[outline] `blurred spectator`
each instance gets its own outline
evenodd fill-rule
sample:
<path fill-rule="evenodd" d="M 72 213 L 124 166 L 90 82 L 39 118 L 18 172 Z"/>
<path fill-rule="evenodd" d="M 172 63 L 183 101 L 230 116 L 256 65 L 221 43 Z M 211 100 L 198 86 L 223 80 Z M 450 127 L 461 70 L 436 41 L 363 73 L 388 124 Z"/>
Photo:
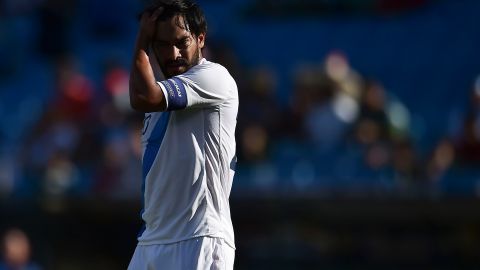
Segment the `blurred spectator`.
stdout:
<path fill-rule="evenodd" d="M 316 106 L 324 104 L 331 100 L 334 94 L 335 82 L 328 77 L 317 67 L 304 66 L 297 69 L 294 76 L 294 86 L 290 103 L 290 108 L 291 120 L 286 123 L 291 127 L 287 134 L 292 137 L 302 140 L 309 136 L 304 126 L 304 122 L 308 114 Z"/>
<path fill-rule="evenodd" d="M 65 179 L 73 176 L 78 177 L 77 167 L 87 166 L 98 157 L 89 153 L 87 158 L 83 157 L 84 150 L 90 153 L 91 149 L 85 149 L 89 142 L 96 141 L 90 137 L 96 128 L 95 113 L 93 105 L 94 91 L 92 82 L 78 70 L 72 57 L 65 57 L 58 61 L 55 77 L 55 96 L 47 105 L 39 121 L 30 134 L 27 140 L 25 151 L 23 156 L 27 174 L 31 179 L 31 185 L 37 190 L 52 195 L 61 191 L 65 192 L 73 188 L 74 179 Z"/>
<path fill-rule="evenodd" d="M 294 114 L 299 115 L 302 120 L 306 134 L 311 141 L 316 145 L 319 151 L 329 151 L 336 148 L 345 138 L 350 127 L 358 116 L 359 109 L 358 100 L 360 93 L 360 87 L 361 79 L 360 75 L 350 67 L 346 56 L 336 51 L 332 51 L 326 57 L 323 69 L 318 70 L 314 69 L 306 70 L 299 74 L 299 80 L 295 90 L 294 105 Z"/>
<path fill-rule="evenodd" d="M 466 115 L 461 125 L 461 129 L 456 142 L 456 149 L 458 156 L 458 160 L 461 164 L 473 166 L 480 164 L 480 76 L 478 76 L 472 89 Z"/>
<path fill-rule="evenodd" d="M 389 133 L 390 129 L 390 125 L 386 110 L 386 94 L 384 89 L 381 84 L 375 81 L 368 81 L 361 96 L 359 116 L 355 124 L 355 138 L 358 143 L 365 145 L 369 145 L 378 142 L 384 142 L 390 139 Z"/>
<path fill-rule="evenodd" d="M 2 243 L 2 248 L 3 260 L 0 264 L 0 270 L 39 270 L 41 269 L 36 262 L 31 261 L 31 248 L 30 241 L 28 237 L 25 232 L 17 228 L 12 228 L 5 232 Z"/>
<path fill-rule="evenodd" d="M 371 180 L 375 181 L 380 179 L 384 181 L 387 181 L 389 185 L 388 188 L 395 186 L 393 179 L 392 156 L 392 152 L 391 145 L 385 142 L 375 142 L 367 147 L 363 155 L 364 163 L 368 172 L 367 176 L 372 178 Z M 379 184 L 379 188 L 383 188 L 381 183 L 376 183 Z"/>
<path fill-rule="evenodd" d="M 249 162 L 256 162 L 264 160 L 267 158 L 267 152 L 269 141 L 269 137 L 267 133 L 265 128 L 259 125 L 252 124 L 246 127 L 242 130 L 240 139 L 239 143 L 241 151 L 239 155 L 242 161 Z"/>
<path fill-rule="evenodd" d="M 125 124 L 120 128 L 115 131 L 111 131 L 104 139 L 104 143 L 102 147 L 101 160 L 96 169 L 94 177 L 95 183 L 93 191 L 97 196 L 120 199 L 131 199 L 139 196 L 141 186 L 137 180 L 141 177 L 141 152 L 140 145 L 141 127 L 140 125 L 141 121 L 137 121 L 129 126 Z"/>
<path fill-rule="evenodd" d="M 452 141 L 448 138 L 442 138 L 437 144 L 433 150 L 427 161 L 426 168 L 427 172 L 426 173 L 427 178 L 431 181 L 432 187 L 449 177 L 456 158 L 455 147 Z"/>
<path fill-rule="evenodd" d="M 457 144 L 457 150 L 459 162 L 465 165 L 475 165 L 480 163 L 480 130 L 477 124 L 477 120 L 474 115 L 470 114 L 464 121 L 461 134 L 459 140 Z"/>
<path fill-rule="evenodd" d="M 119 111 L 119 113 L 124 114 L 133 112 L 130 106 L 129 91 L 129 71 L 120 64 L 118 63 L 116 59 L 110 59 L 106 61 L 105 66 L 106 69 L 104 73 L 103 82 L 103 86 L 106 92 L 110 99 L 112 99 L 115 106 Z"/>
<path fill-rule="evenodd" d="M 70 160 L 76 150 L 79 138 L 79 127 L 75 126 L 73 122 L 60 121 L 56 118 L 52 118 L 48 117 L 34 130 L 24 151 L 23 160 L 25 175 L 29 181 L 29 189 L 37 194 L 50 190 L 49 185 L 53 179 L 51 173 L 52 168 L 55 172 L 56 165 L 64 164 L 63 161 L 70 162 L 65 160 Z"/>
<path fill-rule="evenodd" d="M 326 75 L 338 84 L 338 88 L 342 93 L 347 95 L 351 97 L 356 100 L 360 99 L 362 89 L 361 89 L 363 80 L 362 76 L 355 70 L 351 66 L 348 58 L 345 54 L 337 50 L 333 50 L 326 55 L 325 62 L 325 69 Z"/>
<path fill-rule="evenodd" d="M 401 138 L 403 139 L 398 139 L 393 142 L 392 163 L 395 174 L 394 178 L 397 185 L 400 189 L 401 194 L 412 196 L 416 196 L 425 191 L 426 184 L 428 184 L 422 168 L 422 162 L 413 142 L 408 138 Z"/>
<path fill-rule="evenodd" d="M 105 68 L 102 80 L 102 90 L 98 96 L 102 96 L 98 105 L 99 109 L 97 133 L 99 138 L 100 144 L 97 149 L 101 152 L 92 172 L 93 184 L 93 193 L 98 196 L 120 199 L 130 199 L 140 195 L 140 186 L 136 180 L 141 177 L 141 152 L 140 143 L 141 129 L 143 114 L 136 113 L 131 109 L 129 99 L 129 72 L 115 58 L 105 60 L 104 67 Z"/>
<path fill-rule="evenodd" d="M 78 122 L 83 124 L 92 118 L 94 111 L 93 104 L 94 94 L 94 86 L 91 80 L 84 75 L 77 67 L 76 59 L 72 56 L 64 56 L 57 62 L 56 71 L 56 95 L 48 110 L 52 110 L 51 113 L 56 114 L 60 117 L 70 121 Z"/>
<path fill-rule="evenodd" d="M 361 90 L 359 115 L 352 127 L 351 134 L 351 139 L 353 139 L 353 147 L 358 147 L 361 152 L 364 168 L 360 169 L 358 177 L 365 178 L 370 178 L 368 182 L 374 184 L 370 187 L 374 190 L 391 190 L 399 186 L 405 188 L 407 192 L 419 179 L 416 178 L 422 176 L 418 173 L 420 169 L 416 162 L 420 163 L 420 158 L 414 148 L 410 147 L 408 129 L 409 131 L 409 113 L 401 102 L 392 98 L 379 81 L 371 79 L 365 81 Z M 407 157 L 407 161 L 402 159 Z M 411 165 L 416 168 L 410 168 Z"/>
<path fill-rule="evenodd" d="M 78 169 L 76 165 L 72 161 L 67 153 L 58 149 L 51 157 L 48 161 L 45 170 L 43 181 L 43 189 L 45 194 L 49 197 L 63 197 L 69 194 L 69 191 L 80 181 L 80 177 Z"/>
<path fill-rule="evenodd" d="M 242 104 L 239 109 L 237 130 L 240 140 L 238 140 L 239 158 L 248 162 L 257 161 L 265 159 L 271 140 L 279 138 L 281 135 L 280 127 L 283 113 L 275 96 L 277 84 L 277 80 L 275 75 L 271 69 L 264 67 L 251 71 L 249 78 L 248 84 L 245 89 L 240 89 L 239 93 Z"/>
<path fill-rule="evenodd" d="M 353 136 L 355 141 L 363 145 L 369 145 L 376 142 L 389 142 L 394 139 L 408 137 L 410 128 L 410 114 L 408 110 L 400 101 L 388 93 L 380 82 L 375 80 L 367 80 L 364 85 L 360 101 L 360 110 L 359 115 L 353 127 Z"/>

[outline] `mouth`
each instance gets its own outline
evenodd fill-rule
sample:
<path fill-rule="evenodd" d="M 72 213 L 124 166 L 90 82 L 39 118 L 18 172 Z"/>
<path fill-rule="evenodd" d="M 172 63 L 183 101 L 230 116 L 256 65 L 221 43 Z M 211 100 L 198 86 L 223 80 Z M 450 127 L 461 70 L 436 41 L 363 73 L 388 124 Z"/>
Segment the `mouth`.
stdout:
<path fill-rule="evenodd" d="M 184 60 L 182 59 L 178 59 L 174 61 L 170 61 L 166 63 L 168 67 L 169 66 L 174 67 L 182 66 L 186 66 L 187 64 L 188 63 Z"/>
<path fill-rule="evenodd" d="M 164 62 L 161 66 L 163 72 L 166 77 L 172 77 L 184 73 L 188 68 L 187 62 L 182 59 L 176 59 L 178 60 Z"/>
<path fill-rule="evenodd" d="M 185 65 L 183 64 L 169 64 L 168 63 L 167 68 L 174 69 L 185 67 Z"/>
<path fill-rule="evenodd" d="M 184 64 L 177 63 L 173 64 L 170 64 L 166 65 L 167 70 L 172 74 L 177 75 L 181 73 L 186 69 L 186 65 Z"/>

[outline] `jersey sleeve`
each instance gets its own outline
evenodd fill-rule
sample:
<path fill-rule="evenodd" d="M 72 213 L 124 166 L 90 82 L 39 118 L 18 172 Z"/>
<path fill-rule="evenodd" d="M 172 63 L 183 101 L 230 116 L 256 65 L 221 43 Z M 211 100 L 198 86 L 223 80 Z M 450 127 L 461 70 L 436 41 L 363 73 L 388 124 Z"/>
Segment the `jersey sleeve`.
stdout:
<path fill-rule="evenodd" d="M 166 98 L 166 111 L 180 110 L 192 107 L 203 107 L 214 106 L 222 103 L 232 97 L 236 92 L 236 85 L 230 75 L 220 71 L 214 73 L 203 70 L 196 72 L 189 72 L 158 82 Z"/>
<path fill-rule="evenodd" d="M 163 92 L 166 102 L 166 110 L 169 111 L 176 110 L 180 110 L 186 108 L 188 104 L 187 95 L 187 91 L 184 83 L 179 79 L 173 76 L 173 78 L 165 80 L 158 82 Z"/>

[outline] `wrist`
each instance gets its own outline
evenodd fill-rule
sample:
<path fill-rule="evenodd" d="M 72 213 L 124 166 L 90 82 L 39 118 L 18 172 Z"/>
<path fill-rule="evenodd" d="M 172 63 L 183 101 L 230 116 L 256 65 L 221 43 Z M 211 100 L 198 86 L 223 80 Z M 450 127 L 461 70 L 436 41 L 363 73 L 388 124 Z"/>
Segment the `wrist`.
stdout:
<path fill-rule="evenodd" d="M 151 41 L 151 38 L 147 34 L 140 32 L 137 37 L 136 43 L 136 47 L 138 51 L 140 49 L 147 52 Z"/>

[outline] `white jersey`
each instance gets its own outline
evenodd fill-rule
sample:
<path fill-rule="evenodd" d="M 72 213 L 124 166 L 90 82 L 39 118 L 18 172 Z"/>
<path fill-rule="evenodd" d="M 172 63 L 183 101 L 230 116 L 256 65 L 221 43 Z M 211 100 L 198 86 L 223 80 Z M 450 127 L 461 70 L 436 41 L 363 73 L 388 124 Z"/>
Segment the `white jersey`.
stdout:
<path fill-rule="evenodd" d="M 166 244 L 201 236 L 219 237 L 234 248 L 234 236 L 230 214 L 229 199 L 236 161 L 235 152 L 236 146 L 234 137 L 238 107 L 238 93 L 235 81 L 223 66 L 202 59 L 199 64 L 180 75 L 158 82 L 164 94 L 167 104 L 167 112 L 146 113 L 142 138 L 143 154 L 142 162 L 143 168 L 143 184 L 144 208 L 141 215 L 145 223 L 145 228 L 138 237 L 139 245 Z"/>

